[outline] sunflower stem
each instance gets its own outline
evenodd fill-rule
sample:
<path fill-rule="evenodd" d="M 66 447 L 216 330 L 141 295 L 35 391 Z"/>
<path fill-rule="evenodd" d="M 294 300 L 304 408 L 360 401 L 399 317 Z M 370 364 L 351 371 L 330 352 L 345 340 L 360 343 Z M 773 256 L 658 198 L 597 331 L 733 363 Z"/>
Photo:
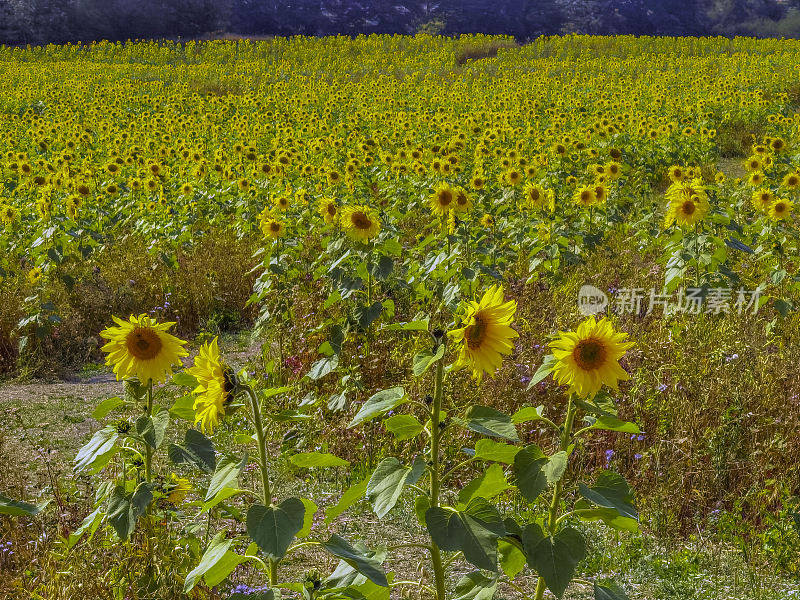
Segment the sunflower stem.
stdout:
<path fill-rule="evenodd" d="M 569 447 L 572 437 L 572 432 L 576 411 L 576 407 L 573 403 L 573 394 L 569 393 L 567 411 L 564 426 L 561 432 L 560 442 L 559 447 L 560 451 L 566 451 Z M 560 504 L 562 492 L 562 483 L 563 479 L 560 479 L 555 485 L 548 515 L 547 527 L 550 537 L 555 534 L 558 523 L 558 509 Z M 546 584 L 543 577 L 539 576 L 535 591 L 534 600 L 543 600 Z"/>
<path fill-rule="evenodd" d="M 151 467 L 153 451 L 150 445 L 145 442 L 145 482 L 150 483 L 152 478 Z M 152 378 L 148 380 L 146 395 L 147 400 L 146 415 L 148 418 L 152 418 L 153 398 L 153 383 Z"/>
<path fill-rule="evenodd" d="M 440 428 L 440 418 L 443 390 L 444 369 L 443 360 L 438 360 L 436 368 L 435 382 L 431 424 L 431 458 L 430 497 L 431 507 L 439 507 L 440 486 L 439 459 L 440 450 L 439 446 L 441 433 Z M 431 559 L 435 578 L 436 600 L 445 600 L 445 586 L 444 569 L 440 550 L 437 544 L 431 539 Z"/>
<path fill-rule="evenodd" d="M 243 386 L 250 398 L 253 415 L 254 426 L 257 438 L 259 450 L 259 462 L 262 481 L 264 506 L 270 506 L 272 503 L 272 495 L 269 478 L 269 473 L 267 463 L 266 440 L 264 433 L 261 415 L 261 408 L 257 397 L 251 386 Z M 271 586 L 277 585 L 278 560 L 270 559 L 268 564 L 269 568 L 269 581 Z"/>

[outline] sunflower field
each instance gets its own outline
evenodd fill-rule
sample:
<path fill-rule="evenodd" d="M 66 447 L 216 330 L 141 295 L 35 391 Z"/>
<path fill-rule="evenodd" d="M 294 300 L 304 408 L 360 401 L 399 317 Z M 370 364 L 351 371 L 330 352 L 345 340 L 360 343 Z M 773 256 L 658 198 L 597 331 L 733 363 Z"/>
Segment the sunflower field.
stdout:
<path fill-rule="evenodd" d="M 10 382 L 0 386 L 0 595 L 13 599 L 132 598 L 382 600 L 756 598 L 765 600 L 800 597 L 800 206 L 800 41 L 733 38 L 543 37 L 524 45 L 498 36 L 437 37 L 418 35 L 184 42 L 133 42 L 0 48 L 0 374 Z M 29 382 L 76 381 L 83 387 L 99 382 L 103 393 L 47 391 L 37 400 Z"/>

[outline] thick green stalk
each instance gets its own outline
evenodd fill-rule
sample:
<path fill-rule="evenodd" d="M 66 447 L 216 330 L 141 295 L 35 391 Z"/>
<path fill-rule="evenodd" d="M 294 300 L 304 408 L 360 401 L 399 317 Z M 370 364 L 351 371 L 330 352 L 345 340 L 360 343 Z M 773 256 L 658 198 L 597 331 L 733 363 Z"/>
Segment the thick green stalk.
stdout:
<path fill-rule="evenodd" d="M 149 444 L 145 441 L 145 479 L 147 483 L 150 483 L 152 478 L 151 466 L 153 453 L 153 450 Z M 152 417 L 153 400 L 153 384 L 152 379 L 148 380 L 146 396 L 147 398 L 147 403 L 146 414 L 148 417 Z"/>
<path fill-rule="evenodd" d="M 561 433 L 559 450 L 563 452 L 567 450 L 572 439 L 572 433 L 576 411 L 576 407 L 573 403 L 573 395 L 570 393 L 568 401 L 567 412 L 563 429 Z M 555 535 L 558 516 L 558 510 L 561 500 L 563 488 L 562 484 L 563 478 L 555 484 L 548 515 L 547 528 L 550 536 Z M 543 600 L 546 585 L 544 578 L 540 576 L 538 579 L 534 597 L 534 600 Z"/>
<path fill-rule="evenodd" d="M 264 433 L 262 421 L 260 404 L 254 391 L 250 386 L 246 386 L 245 388 L 250 399 L 253 415 L 254 426 L 257 438 L 259 451 L 259 462 L 262 481 L 264 506 L 270 506 L 272 503 L 272 495 L 269 478 L 269 473 L 267 463 L 266 439 Z M 269 575 L 270 585 L 275 586 L 277 582 L 278 561 L 271 559 L 269 561 Z"/>
<path fill-rule="evenodd" d="M 435 385 L 432 411 L 431 416 L 431 458 L 430 495 L 431 507 L 439 507 L 440 483 L 440 446 L 440 418 L 443 389 L 443 360 L 439 360 L 436 366 Z M 436 600 L 444 600 L 446 595 L 444 569 L 440 549 L 432 539 L 431 544 L 431 558 L 435 578 Z"/>

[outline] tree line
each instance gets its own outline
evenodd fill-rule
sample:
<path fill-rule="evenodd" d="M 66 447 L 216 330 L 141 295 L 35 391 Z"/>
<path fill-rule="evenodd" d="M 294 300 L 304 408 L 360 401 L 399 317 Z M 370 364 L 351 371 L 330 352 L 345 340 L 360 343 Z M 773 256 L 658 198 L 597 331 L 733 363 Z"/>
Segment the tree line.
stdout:
<path fill-rule="evenodd" d="M 568 33 L 662 35 L 742 35 L 800 37 L 800 0 L 375 0 L 0 0 L 0 44 L 31 44 L 152 38 L 187 38 L 212 37 L 229 33 L 245 35 L 312 35 L 390 33 L 412 34 L 418 32 L 449 35 L 464 33 L 510 34 L 522 41 L 541 35 Z"/>

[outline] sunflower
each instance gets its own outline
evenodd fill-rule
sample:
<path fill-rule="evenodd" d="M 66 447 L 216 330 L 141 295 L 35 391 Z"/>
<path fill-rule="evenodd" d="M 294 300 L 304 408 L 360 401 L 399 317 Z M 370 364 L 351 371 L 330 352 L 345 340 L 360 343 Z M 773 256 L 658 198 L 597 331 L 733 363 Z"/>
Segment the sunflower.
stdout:
<path fill-rule="evenodd" d="M 30 269 L 27 274 L 27 280 L 31 285 L 35 285 L 42 279 L 43 275 L 43 270 L 37 266 Z"/>
<path fill-rule="evenodd" d="M 492 375 L 502 363 L 502 355 L 509 355 L 513 348 L 512 340 L 518 337 L 518 333 L 510 327 L 517 308 L 517 301 L 504 302 L 503 286 L 494 286 L 486 291 L 479 302 L 472 301 L 468 303 L 466 314 L 462 317 L 462 328 L 449 331 L 449 336 L 460 346 L 458 358 L 454 364 L 455 368 L 469 367 L 472 371 L 473 377 L 480 381 L 485 373 Z"/>
<path fill-rule="evenodd" d="M 285 234 L 285 227 L 281 221 L 271 217 L 267 217 L 261 221 L 260 226 L 263 234 L 273 239 L 277 239 L 283 237 Z"/>
<path fill-rule="evenodd" d="M 326 223 L 334 223 L 337 219 L 339 211 L 335 200 L 330 198 L 322 198 L 318 204 L 318 213 L 322 216 Z"/>
<path fill-rule="evenodd" d="M 586 186 L 576 189 L 572 197 L 575 203 L 585 207 L 593 206 L 598 201 L 595 187 L 591 186 Z"/>
<path fill-rule="evenodd" d="M 785 175 L 782 182 L 783 186 L 791 190 L 795 190 L 800 188 L 800 174 L 793 172 Z"/>
<path fill-rule="evenodd" d="M 486 228 L 490 228 L 494 227 L 495 223 L 494 218 L 489 213 L 483 215 L 483 216 L 480 220 L 481 225 Z"/>
<path fill-rule="evenodd" d="M 761 188 L 752 194 L 751 201 L 753 207 L 762 212 L 766 211 L 774 200 L 774 195 L 769 190 Z"/>
<path fill-rule="evenodd" d="M 194 365 L 185 371 L 197 379 L 198 385 L 192 392 L 198 395 L 194 403 L 195 417 L 195 423 L 199 423 L 202 430 L 207 433 L 213 433 L 213 428 L 219 423 L 220 417 L 225 415 L 225 409 L 232 401 L 235 395 L 237 385 L 234 371 L 221 360 L 217 337 L 212 342 L 203 344 L 194 360 Z"/>
<path fill-rule="evenodd" d="M 10 225 L 14 223 L 18 218 L 18 214 L 15 208 L 9 205 L 2 205 L 0 208 L 0 220 L 6 225 Z"/>
<path fill-rule="evenodd" d="M 180 504 L 186 497 L 188 493 L 192 489 L 189 480 L 178 476 L 172 472 L 169 483 L 167 483 L 167 492 L 168 490 L 167 500 L 174 505 Z"/>
<path fill-rule="evenodd" d="M 774 221 L 784 220 L 789 217 L 793 209 L 793 201 L 786 199 L 778 199 L 770 204 L 766 212 L 770 219 Z"/>
<path fill-rule="evenodd" d="M 680 227 L 691 227 L 703 219 L 708 211 L 707 201 L 704 205 L 700 197 L 696 196 L 691 197 L 675 198 L 669 205 L 665 218 L 664 227 L 667 228 L 676 222 Z"/>
<path fill-rule="evenodd" d="M 447 213 L 453 208 L 456 194 L 454 189 L 448 183 L 439 183 L 430 198 L 431 209 L 437 216 L 441 216 Z"/>
<path fill-rule="evenodd" d="M 537 210 L 541 210 L 544 206 L 545 202 L 547 198 L 547 194 L 543 188 L 537 184 L 530 183 L 525 186 L 523 197 L 526 205 L 531 208 Z"/>
<path fill-rule="evenodd" d="M 356 205 L 343 208 L 340 222 L 345 231 L 352 239 L 366 243 L 377 236 L 381 228 L 381 223 L 375 211 L 368 207 Z"/>
<path fill-rule="evenodd" d="M 604 384 L 616 390 L 618 380 L 626 380 L 630 377 L 617 362 L 634 343 L 624 341 L 628 334 L 615 331 L 611 323 L 605 318 L 596 323 L 594 316 L 591 316 L 573 332 L 560 332 L 558 339 L 550 343 L 556 362 L 552 372 L 555 380 L 560 384 L 570 386 L 570 391 L 581 397 L 594 396 Z"/>
<path fill-rule="evenodd" d="M 753 155 L 746 160 L 744 164 L 745 168 L 750 172 L 755 172 L 763 170 L 764 164 L 762 157 L 757 155 Z"/>
<path fill-rule="evenodd" d="M 454 189 L 455 197 L 454 210 L 458 212 L 468 212 L 472 207 L 472 201 L 464 188 L 458 187 Z"/>
<path fill-rule="evenodd" d="M 105 329 L 99 335 L 109 341 L 101 349 L 108 353 L 106 364 L 111 365 L 118 380 L 135 377 L 144 382 L 151 380 L 155 383 L 161 383 L 171 374 L 173 366 L 179 366 L 181 362 L 180 358 L 188 355 L 183 346 L 188 343 L 166 332 L 175 324 L 171 322 L 158 324 L 147 315 L 143 314 L 138 317 L 131 315 L 128 321 L 113 317 L 118 326 Z"/>
<path fill-rule="evenodd" d="M 747 180 L 749 184 L 754 186 L 758 186 L 764 183 L 765 179 L 765 174 L 761 171 L 755 171 L 748 174 Z"/>

